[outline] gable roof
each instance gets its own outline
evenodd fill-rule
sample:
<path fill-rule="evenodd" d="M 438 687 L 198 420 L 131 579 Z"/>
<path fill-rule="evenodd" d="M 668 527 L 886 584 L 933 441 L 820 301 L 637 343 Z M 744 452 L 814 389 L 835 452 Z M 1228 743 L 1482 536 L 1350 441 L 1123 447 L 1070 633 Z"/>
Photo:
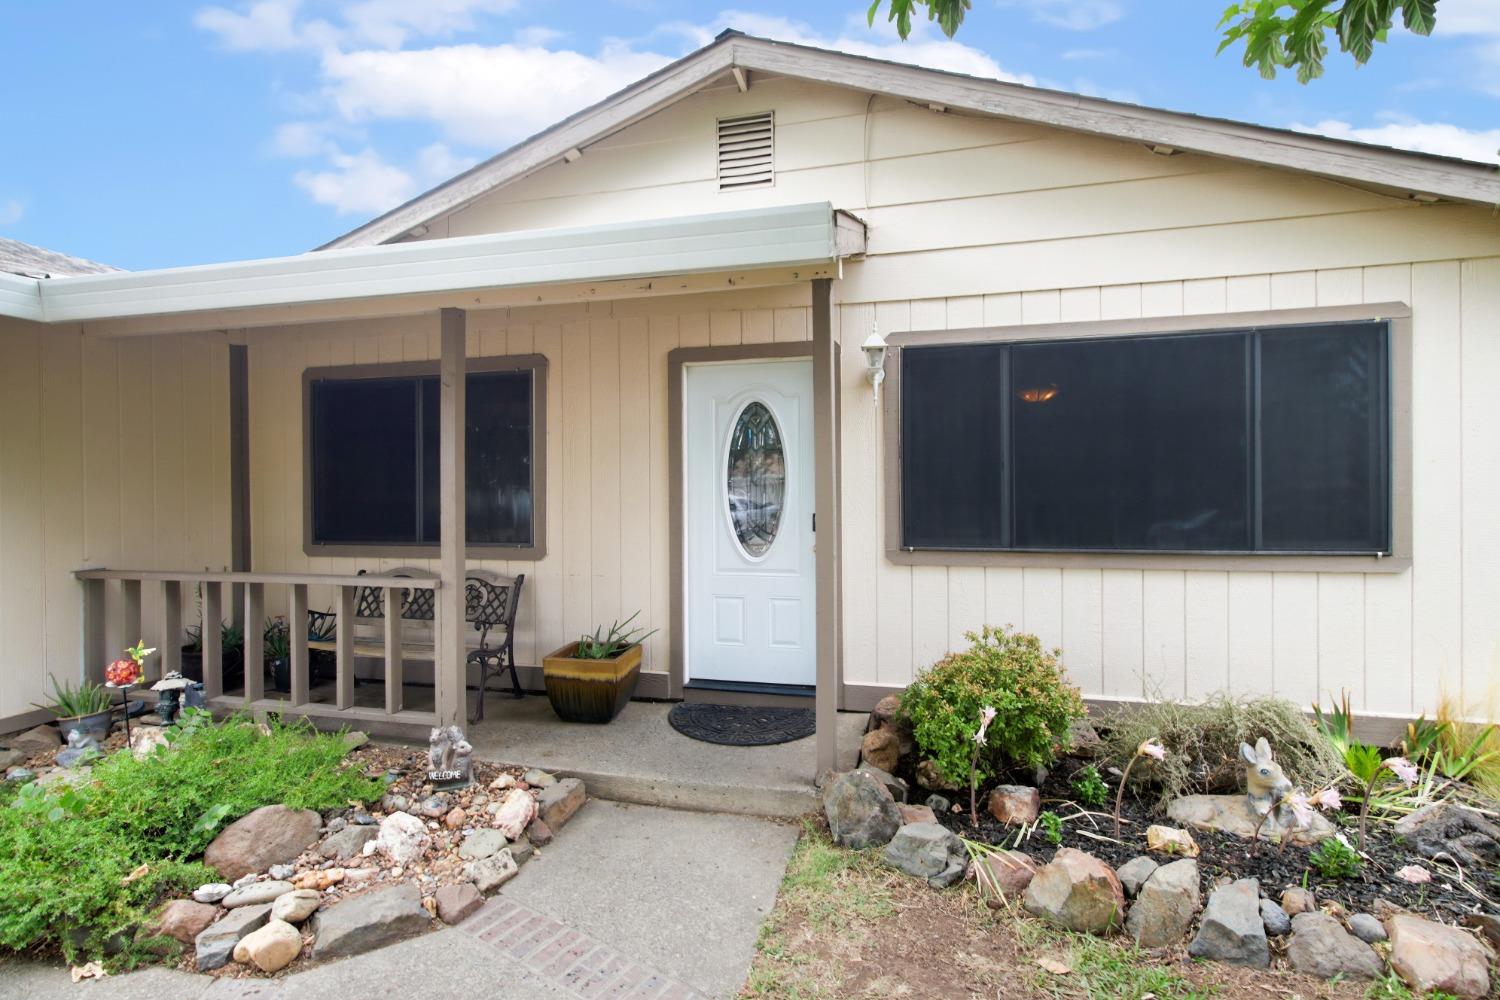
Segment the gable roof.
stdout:
<path fill-rule="evenodd" d="M 121 270 L 112 266 L 42 248 L 11 239 L 0 237 L 0 272 L 35 278 L 41 278 L 110 273 Z"/>
<path fill-rule="evenodd" d="M 395 240 L 422 224 L 561 159 L 566 152 L 593 143 L 660 110 L 725 74 L 759 71 L 1101 136 L 1128 140 L 1399 189 L 1426 196 L 1489 204 L 1500 204 L 1500 171 L 1493 165 L 1055 91 L 751 36 L 729 29 L 707 45 L 317 249 L 366 246 Z"/>

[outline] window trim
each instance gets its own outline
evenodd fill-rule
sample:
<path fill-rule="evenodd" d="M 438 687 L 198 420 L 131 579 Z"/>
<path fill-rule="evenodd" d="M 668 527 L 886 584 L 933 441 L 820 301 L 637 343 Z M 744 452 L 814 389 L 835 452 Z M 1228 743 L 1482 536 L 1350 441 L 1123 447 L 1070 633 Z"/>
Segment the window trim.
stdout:
<path fill-rule="evenodd" d="M 1149 318 L 898 333 L 887 336 L 889 350 L 883 407 L 883 467 L 885 551 L 890 562 L 903 565 L 1142 569 L 1400 572 L 1411 566 L 1411 498 L 1411 308 L 1403 302 L 1377 304 Z M 902 543 L 901 406 L 901 355 L 904 347 L 1135 336 L 1276 328 L 1359 321 L 1390 322 L 1389 352 L 1391 551 L 1388 555 L 1325 553 L 1220 552 L 1182 553 L 905 548 Z"/>
<path fill-rule="evenodd" d="M 431 376 L 439 375 L 438 360 L 419 362 L 376 363 L 306 368 L 302 374 L 303 551 L 307 556 L 377 558 L 439 558 L 439 546 L 425 543 L 320 543 L 313 540 L 313 493 L 311 428 L 312 382 L 320 380 L 345 380 Z M 466 545 L 467 558 L 538 561 L 546 557 L 546 433 L 548 360 L 541 353 L 466 359 L 466 374 L 512 371 L 532 372 L 532 495 L 533 527 L 531 544 L 473 543 Z"/>

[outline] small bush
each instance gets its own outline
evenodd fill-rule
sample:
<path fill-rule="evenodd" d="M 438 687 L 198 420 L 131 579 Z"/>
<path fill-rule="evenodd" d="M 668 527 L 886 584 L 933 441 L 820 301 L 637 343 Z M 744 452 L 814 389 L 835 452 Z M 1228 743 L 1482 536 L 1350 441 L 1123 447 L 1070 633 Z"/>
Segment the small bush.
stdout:
<path fill-rule="evenodd" d="M 315 733 L 310 727 L 272 725 L 268 736 L 243 716 L 212 725 L 202 713 L 189 712 L 181 725 L 169 731 L 173 746 L 140 760 L 125 751 L 98 761 L 87 779 L 72 787 L 63 781 L 47 788 L 34 784 L 2 793 L 8 800 L 0 818 L 0 948 L 60 947 L 70 961 L 80 956 L 98 957 L 110 936 L 137 928 L 160 900 L 217 878 L 197 859 L 225 824 L 259 807 L 277 803 L 319 811 L 377 798 L 382 787 L 343 763 L 347 749 L 341 736 Z"/>
<path fill-rule="evenodd" d="M 1076 772 L 1071 782 L 1072 791 L 1079 801 L 1086 805 L 1097 807 L 1106 805 L 1109 800 L 1109 788 L 1095 767 L 1088 764 Z"/>
<path fill-rule="evenodd" d="M 1051 811 L 1045 811 L 1040 814 L 1038 818 L 1045 839 L 1055 845 L 1061 844 L 1063 837 L 1063 826 L 1061 818 L 1055 813 Z"/>
<path fill-rule="evenodd" d="M 1309 865 L 1325 880 L 1350 878 L 1358 875 L 1362 866 L 1362 859 L 1355 850 L 1337 838 L 1329 838 L 1318 844 L 1308 855 Z"/>
<path fill-rule="evenodd" d="M 1254 744 L 1260 736 L 1269 740 L 1276 760 L 1291 781 L 1306 790 L 1327 787 L 1343 775 L 1342 760 L 1299 708 L 1288 700 L 1269 698 L 1239 698 L 1220 693 L 1199 704 L 1158 701 L 1124 709 L 1107 721 L 1102 750 L 1104 760 L 1123 769 L 1143 741 L 1155 738 L 1167 749 L 1164 760 L 1144 762 L 1131 772 L 1133 790 L 1151 786 L 1159 809 L 1183 794 L 1239 791 L 1243 788 L 1244 767 L 1239 758 L 1239 743 Z"/>
<path fill-rule="evenodd" d="M 952 788 L 968 787 L 974 737 L 986 705 L 997 710 L 976 764 L 980 782 L 1009 765 L 1046 765 L 1055 758 L 1057 745 L 1066 743 L 1072 723 L 1083 716 L 1084 709 L 1077 689 L 1069 684 L 1055 655 L 1044 651 L 1036 636 L 987 626 L 977 633 L 966 633 L 971 645 L 967 651 L 952 653 L 920 673 L 902 698 L 902 711 L 912 726 L 914 738 L 923 756 L 932 759 L 941 778 Z"/>

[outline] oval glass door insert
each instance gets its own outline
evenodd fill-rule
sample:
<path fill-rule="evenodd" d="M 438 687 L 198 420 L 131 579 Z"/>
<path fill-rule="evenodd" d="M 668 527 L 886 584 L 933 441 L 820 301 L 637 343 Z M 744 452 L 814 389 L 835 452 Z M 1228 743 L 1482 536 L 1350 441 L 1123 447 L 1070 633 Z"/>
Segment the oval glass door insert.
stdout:
<path fill-rule="evenodd" d="M 760 401 L 746 403 L 734 422 L 728 445 L 725 501 L 732 530 L 743 553 L 753 559 L 760 559 L 769 550 L 778 532 L 786 489 L 786 463 L 781 432 L 771 411 Z"/>

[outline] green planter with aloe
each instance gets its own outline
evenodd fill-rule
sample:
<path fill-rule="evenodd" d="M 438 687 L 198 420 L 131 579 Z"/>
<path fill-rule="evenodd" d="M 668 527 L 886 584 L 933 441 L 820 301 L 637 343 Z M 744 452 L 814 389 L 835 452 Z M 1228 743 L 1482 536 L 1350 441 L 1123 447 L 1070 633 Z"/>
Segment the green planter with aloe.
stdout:
<path fill-rule="evenodd" d="M 612 721 L 630 700 L 638 683 L 643 641 L 657 630 L 630 629 L 638 611 L 623 622 L 615 622 L 606 634 L 602 626 L 543 658 L 544 683 L 549 701 L 558 717 L 565 721 L 600 724 Z"/>

